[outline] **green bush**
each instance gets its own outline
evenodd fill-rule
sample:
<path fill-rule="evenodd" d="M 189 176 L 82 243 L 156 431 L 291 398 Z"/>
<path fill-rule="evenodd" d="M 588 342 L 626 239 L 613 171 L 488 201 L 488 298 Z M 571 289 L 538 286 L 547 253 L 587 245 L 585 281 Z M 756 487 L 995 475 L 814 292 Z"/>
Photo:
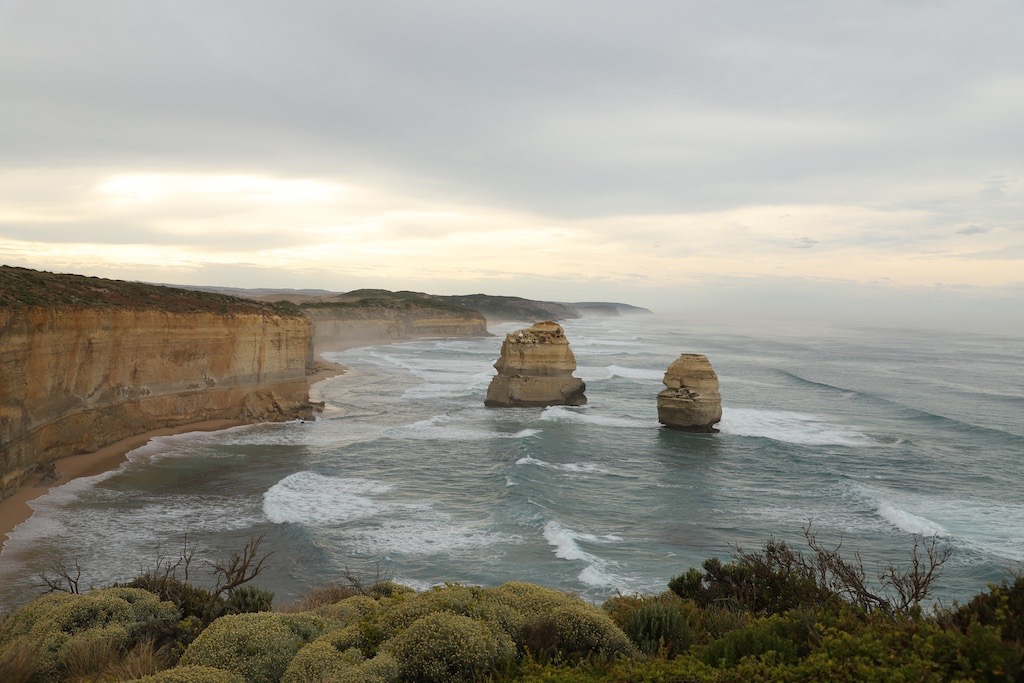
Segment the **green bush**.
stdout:
<path fill-rule="evenodd" d="M 342 683 L 397 683 L 399 679 L 399 668 L 397 660 L 390 653 L 382 652 L 346 673 L 342 678 Z"/>
<path fill-rule="evenodd" d="M 223 615 L 225 606 L 223 598 L 214 595 L 209 591 L 172 577 L 156 573 L 147 573 L 132 580 L 126 587 L 143 589 L 157 595 L 163 600 L 172 602 L 179 610 L 183 619 L 194 617 L 198 619 L 205 625 Z"/>
<path fill-rule="evenodd" d="M 953 614 L 954 623 L 965 632 L 971 623 L 977 623 L 983 626 L 994 626 L 998 628 L 1004 641 L 1024 646 L 1024 575 L 1017 575 L 1011 583 L 1004 580 L 999 584 L 990 584 L 988 591 L 975 595 L 967 604 L 956 609 Z"/>
<path fill-rule="evenodd" d="M 378 581 L 370 586 L 368 593 L 369 597 L 377 599 L 384 598 L 390 598 L 402 595 L 411 595 L 417 593 L 414 589 L 410 587 L 390 581 Z"/>
<path fill-rule="evenodd" d="M 364 595 L 355 595 L 341 600 L 332 604 L 322 605 L 313 610 L 314 613 L 342 627 L 351 625 L 363 617 L 373 614 L 381 609 L 381 604 L 372 598 Z"/>
<path fill-rule="evenodd" d="M 610 659 L 635 656 L 639 653 L 626 635 L 609 616 L 596 607 L 581 602 L 577 604 L 569 604 L 553 609 L 550 614 L 531 622 L 526 630 L 534 630 L 533 644 L 538 647 L 534 652 L 543 656 L 576 661 L 587 658 Z M 548 642 L 542 645 L 542 638 Z"/>
<path fill-rule="evenodd" d="M 140 589 L 128 588 L 113 588 L 81 594 L 52 594 L 40 597 L 14 613 L 0 628 L 0 661 L 20 656 L 29 648 L 35 651 L 33 680 L 43 682 L 61 680 L 70 666 L 79 671 L 82 663 L 79 654 L 84 651 L 107 652 L 112 657 L 126 651 L 148 635 L 154 624 L 171 624 L 177 621 L 178 612 L 172 603 L 161 601 L 156 595 Z M 92 664 L 97 672 L 110 661 L 97 661 Z"/>
<path fill-rule="evenodd" d="M 524 582 L 508 582 L 488 591 L 489 599 L 496 600 L 502 604 L 522 614 L 528 619 L 533 619 L 548 615 L 553 610 L 560 607 L 576 604 L 585 604 L 577 597 L 555 590 Z"/>
<path fill-rule="evenodd" d="M 163 671 L 153 675 L 138 679 L 133 683 L 246 683 L 244 678 L 238 674 L 207 666 L 182 666 Z"/>
<path fill-rule="evenodd" d="M 669 581 L 669 589 L 683 599 L 691 599 L 700 607 L 717 606 L 730 606 L 758 614 L 779 614 L 798 607 L 819 606 L 839 603 L 839 596 L 819 584 L 814 564 L 800 553 L 789 548 L 786 543 L 772 539 L 766 542 L 762 550 L 756 553 L 740 553 L 737 559 L 724 564 L 717 558 L 708 558 L 702 565 L 703 571 L 693 568 Z"/>
<path fill-rule="evenodd" d="M 220 668 L 240 674 L 250 683 L 275 683 L 281 678 L 289 663 L 302 646 L 320 636 L 328 625 L 323 619 L 307 613 L 287 614 L 261 612 L 224 616 L 212 623 L 189 645 L 181 659 L 182 665 L 204 665 Z"/>
<path fill-rule="evenodd" d="M 341 652 L 328 640 L 321 638 L 301 649 L 290 662 L 281 679 L 282 683 L 306 683 L 318 681 L 335 681 L 340 679 L 345 673 L 364 662 L 365 658 L 357 648 L 350 648 Z"/>
<path fill-rule="evenodd" d="M 774 615 L 755 620 L 744 627 L 733 631 L 711 644 L 705 649 L 702 658 L 706 663 L 720 668 L 736 666 L 745 657 L 760 657 L 770 652 L 776 653 L 778 659 L 787 663 L 795 662 L 800 656 L 806 654 L 809 635 L 799 623 L 781 616 Z"/>
<path fill-rule="evenodd" d="M 401 595 L 380 612 L 376 621 L 383 641 L 395 636 L 421 618 L 430 614 L 445 612 L 482 620 L 514 639 L 519 633 L 525 620 L 521 614 L 503 604 L 501 596 L 492 596 L 486 589 L 455 584 L 451 584 L 424 592 L 410 595 Z"/>
<path fill-rule="evenodd" d="M 252 613 L 272 611 L 272 604 L 274 597 L 274 591 L 248 586 L 241 586 L 232 593 L 226 604 L 227 610 L 237 613 Z"/>
<path fill-rule="evenodd" d="M 689 650 L 693 640 L 691 621 L 693 617 L 691 603 L 677 599 L 669 600 L 656 598 L 643 600 L 631 615 L 623 630 L 634 644 L 645 654 L 659 654 L 671 658 Z"/>
<path fill-rule="evenodd" d="M 386 643 L 385 650 L 396 658 L 400 680 L 421 683 L 442 683 L 479 680 L 509 667 L 515 659 L 516 649 L 512 639 L 502 632 L 493 630 L 481 621 L 464 616 L 440 611 L 423 617 Z"/>

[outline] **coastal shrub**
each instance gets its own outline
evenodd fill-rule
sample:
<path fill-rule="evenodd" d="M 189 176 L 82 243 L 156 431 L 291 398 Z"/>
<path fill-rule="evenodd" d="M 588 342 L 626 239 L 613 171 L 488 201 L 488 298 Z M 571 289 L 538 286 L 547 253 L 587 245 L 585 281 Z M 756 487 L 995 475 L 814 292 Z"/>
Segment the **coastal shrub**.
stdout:
<path fill-rule="evenodd" d="M 313 681 L 335 681 L 340 679 L 343 674 L 364 662 L 365 658 L 358 649 L 353 647 L 343 651 L 338 650 L 330 641 L 321 638 L 299 650 L 287 667 L 281 679 L 282 683 L 307 683 Z"/>
<path fill-rule="evenodd" d="M 543 658 L 563 659 L 573 661 L 589 658 L 613 659 L 620 656 L 629 657 L 636 656 L 639 652 L 626 635 L 609 616 L 596 607 L 581 602 L 577 604 L 569 604 L 554 609 L 547 615 L 527 623 L 525 639 L 530 652 Z"/>
<path fill-rule="evenodd" d="M 277 683 L 291 660 L 302 646 L 312 641 L 324 632 L 328 624 L 321 618 L 307 613 L 287 614 L 262 612 L 224 616 L 213 622 L 186 649 L 181 659 L 182 665 L 206 665 L 238 673 L 251 683 Z"/>
<path fill-rule="evenodd" d="M 342 683 L 397 683 L 399 679 L 399 668 L 397 660 L 389 652 L 381 652 L 371 659 L 367 660 L 358 666 L 352 669 L 342 677 Z"/>
<path fill-rule="evenodd" d="M 181 666 L 165 670 L 152 675 L 137 679 L 132 683 L 246 683 L 245 679 L 236 673 L 208 666 Z"/>
<path fill-rule="evenodd" d="M 354 596 L 362 594 L 348 583 L 330 582 L 326 586 L 310 588 L 307 592 L 292 609 L 300 611 L 313 611 L 321 607 L 333 604 Z"/>
<path fill-rule="evenodd" d="M 977 594 L 966 604 L 954 610 L 951 616 L 952 622 L 964 632 L 973 622 L 985 626 L 994 626 L 998 628 L 1004 641 L 1024 647 L 1024 574 L 1015 577 L 1012 582 L 1005 580 L 998 584 L 989 584 L 988 591 Z"/>
<path fill-rule="evenodd" d="M 702 613 L 691 601 L 683 600 L 670 592 L 655 596 L 616 596 L 605 601 L 601 609 L 623 630 L 634 644 L 645 654 L 658 654 L 673 657 L 689 648 Z"/>
<path fill-rule="evenodd" d="M 702 565 L 703 571 L 693 568 L 669 581 L 669 589 L 681 598 L 693 600 L 700 608 L 713 605 L 731 606 L 758 614 L 779 614 L 799 606 L 818 606 L 839 599 L 834 593 L 818 584 L 814 567 L 800 552 L 792 550 L 785 542 L 771 539 L 756 553 L 738 553 L 737 558 L 725 564 L 717 558 L 708 558 Z"/>
<path fill-rule="evenodd" d="M 656 654 L 672 658 L 688 650 L 693 641 L 693 626 L 699 618 L 699 611 L 691 601 L 685 601 L 671 593 L 661 596 L 641 596 L 629 597 L 621 596 L 610 599 L 601 607 L 626 634 L 642 653 L 650 655 Z"/>
<path fill-rule="evenodd" d="M 35 650 L 33 680 L 45 682 L 63 679 L 70 668 L 79 669 L 83 661 L 81 653 L 90 651 L 98 658 L 91 670 L 98 670 L 145 639 L 147 632 L 156 624 L 174 623 L 177 619 L 177 611 L 172 603 L 160 601 L 157 596 L 144 590 L 129 588 L 111 588 L 82 594 L 52 594 L 40 597 L 14 613 L 0 629 L 0 660 L 23 658 L 28 649 Z"/>
<path fill-rule="evenodd" d="M 574 604 L 586 604 L 577 597 L 555 590 L 524 582 L 508 582 L 488 591 L 489 599 L 497 600 L 502 604 L 522 614 L 528 619 L 535 619 L 546 615 L 556 608 Z"/>
<path fill-rule="evenodd" d="M 229 611 L 240 613 L 251 613 L 271 611 L 274 595 L 274 591 L 248 586 L 242 586 L 234 590 L 228 599 L 226 606 Z"/>
<path fill-rule="evenodd" d="M 215 595 L 209 591 L 173 577 L 154 572 L 150 572 L 137 577 L 125 586 L 146 590 L 159 596 L 161 600 L 172 602 L 178 609 L 183 620 L 193 616 L 205 625 L 224 614 L 225 602 L 223 598 Z"/>
<path fill-rule="evenodd" d="M 520 632 L 526 619 L 522 615 L 504 604 L 500 599 L 491 598 L 485 588 L 450 584 L 420 593 L 401 595 L 380 612 L 376 622 L 384 640 L 396 635 L 424 616 L 435 613 L 444 612 L 481 620 L 514 639 Z"/>
<path fill-rule="evenodd" d="M 942 628 L 935 620 L 909 619 L 892 619 L 887 617 L 881 618 L 872 617 L 856 629 L 829 627 L 823 629 L 821 642 L 803 659 L 791 667 L 803 677 L 799 680 L 903 680 L 966 681 L 970 680 L 1011 681 L 1024 679 L 1020 655 L 1000 639 L 998 629 L 974 624 L 965 633 L 955 629 Z"/>
<path fill-rule="evenodd" d="M 351 625 L 363 617 L 373 614 L 381 609 L 380 603 L 372 598 L 362 595 L 354 595 L 334 603 L 320 606 L 313 610 L 314 613 L 342 627 Z"/>
<path fill-rule="evenodd" d="M 379 581 L 372 584 L 369 589 L 367 594 L 374 599 L 390 598 L 402 595 L 412 595 L 417 592 L 412 588 L 389 580 Z"/>
<path fill-rule="evenodd" d="M 512 640 L 503 632 L 493 630 L 480 620 L 446 612 L 438 612 L 423 617 L 386 643 L 386 651 L 395 657 L 400 680 L 427 683 L 442 683 L 477 680 L 511 666 L 515 658 L 517 650 Z"/>
<path fill-rule="evenodd" d="M 775 654 L 777 660 L 788 663 L 794 662 L 808 651 L 809 634 L 799 622 L 777 615 L 754 620 L 742 628 L 730 632 L 707 647 L 702 656 L 703 661 L 718 668 L 735 667 L 744 657 L 761 657 L 770 652 Z"/>

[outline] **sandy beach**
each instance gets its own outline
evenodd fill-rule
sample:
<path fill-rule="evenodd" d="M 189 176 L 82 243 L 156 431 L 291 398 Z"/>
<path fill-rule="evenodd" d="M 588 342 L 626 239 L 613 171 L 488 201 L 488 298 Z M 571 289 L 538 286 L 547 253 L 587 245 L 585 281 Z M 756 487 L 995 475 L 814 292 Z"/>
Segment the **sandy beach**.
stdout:
<path fill-rule="evenodd" d="M 155 430 L 126 438 L 90 453 L 68 456 L 55 461 L 55 477 L 50 476 L 30 479 L 12 496 L 0 502 L 0 551 L 6 542 L 9 533 L 17 526 L 31 517 L 33 511 L 29 502 L 47 493 L 51 488 L 62 485 L 77 478 L 97 475 L 120 467 L 129 452 L 146 444 L 154 437 L 204 431 L 215 431 L 245 424 L 242 420 L 223 419 L 206 421 Z M 312 373 L 306 376 L 310 387 L 322 380 L 344 374 L 346 366 L 319 359 L 315 363 Z"/>

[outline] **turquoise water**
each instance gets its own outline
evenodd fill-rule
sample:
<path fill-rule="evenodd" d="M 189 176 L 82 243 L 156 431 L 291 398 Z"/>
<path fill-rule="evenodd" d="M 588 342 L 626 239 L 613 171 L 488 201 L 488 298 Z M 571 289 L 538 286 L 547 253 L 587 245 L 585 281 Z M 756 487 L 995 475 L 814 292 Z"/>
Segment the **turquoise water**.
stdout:
<path fill-rule="evenodd" d="M 422 341 L 357 349 L 327 356 L 352 367 L 350 374 L 318 385 L 329 408 L 317 422 L 261 425 L 157 439 L 135 452 L 119 471 L 69 483 L 35 502 L 36 514 L 16 530 L 0 558 L 0 605 L 7 608 L 31 598 L 35 577 L 57 558 L 80 563 L 83 586 L 125 579 L 177 552 L 186 529 L 205 560 L 221 557 L 255 533 L 265 533 L 264 549 L 275 551 L 259 581 L 285 601 L 351 571 L 365 576 L 380 572 L 420 588 L 448 580 L 490 585 L 513 579 L 538 582 L 598 600 L 616 593 L 662 591 L 670 578 L 714 555 L 727 557 L 733 545 L 753 550 L 770 536 L 800 542 L 802 526 L 811 519 L 820 539 L 860 552 L 870 573 L 878 563 L 905 562 L 915 534 L 936 537 L 954 550 L 936 592 L 944 603 L 970 596 L 1024 564 L 1024 345 L 1019 337 L 862 328 L 702 325 L 645 316 L 583 319 L 565 324 L 590 401 L 585 408 L 485 409 L 482 401 L 504 333 L 523 325 L 492 326 L 493 338 Z M 707 353 L 721 378 L 724 415 L 718 435 L 688 435 L 659 428 L 654 400 L 666 365 L 682 352 Z"/>

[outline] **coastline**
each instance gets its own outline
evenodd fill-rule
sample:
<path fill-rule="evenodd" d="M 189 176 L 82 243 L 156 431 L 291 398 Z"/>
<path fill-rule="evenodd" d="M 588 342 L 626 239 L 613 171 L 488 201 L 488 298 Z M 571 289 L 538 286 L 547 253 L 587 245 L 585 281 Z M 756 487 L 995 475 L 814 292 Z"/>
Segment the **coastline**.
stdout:
<path fill-rule="evenodd" d="M 45 476 L 25 482 L 16 493 L 0 502 L 0 553 L 6 544 L 9 535 L 17 526 L 31 517 L 33 513 L 30 502 L 46 494 L 53 488 L 67 483 L 78 478 L 92 476 L 117 469 L 124 463 L 129 452 L 143 446 L 155 437 L 197 432 L 217 431 L 250 423 L 239 419 L 222 419 L 204 421 L 157 429 L 128 437 L 92 452 L 67 456 L 54 461 L 56 477 Z M 347 371 L 346 366 L 317 358 L 311 373 L 306 376 L 309 387 L 326 379 L 342 375 Z"/>

